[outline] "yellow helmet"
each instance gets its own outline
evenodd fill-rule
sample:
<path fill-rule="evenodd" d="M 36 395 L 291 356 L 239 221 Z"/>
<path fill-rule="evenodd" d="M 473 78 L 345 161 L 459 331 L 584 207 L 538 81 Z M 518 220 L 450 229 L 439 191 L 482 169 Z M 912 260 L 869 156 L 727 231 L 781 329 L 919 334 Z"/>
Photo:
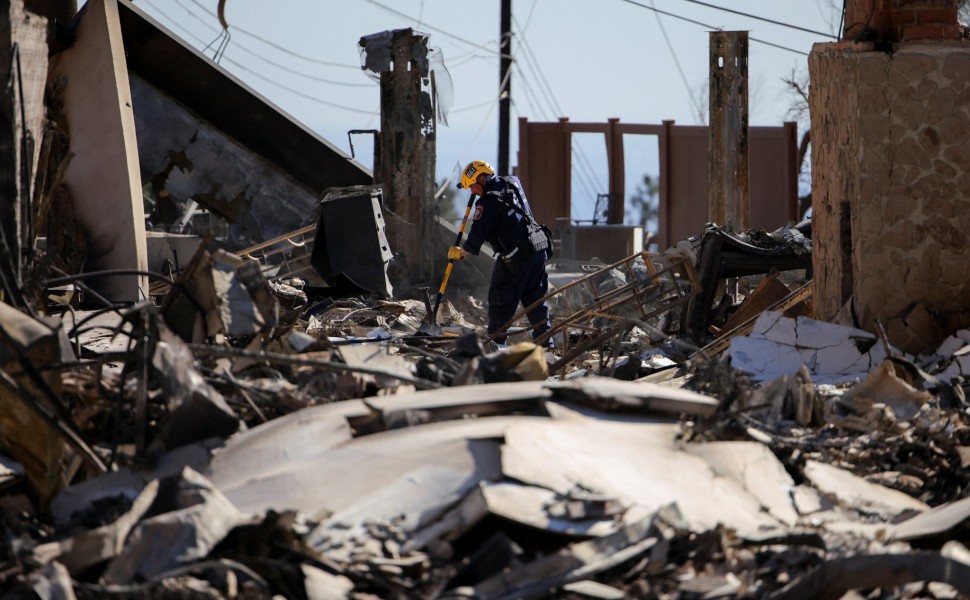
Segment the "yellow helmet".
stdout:
<path fill-rule="evenodd" d="M 476 160 L 467 164 L 463 171 L 458 187 L 459 189 L 468 188 L 473 184 L 477 182 L 479 175 L 484 174 L 490 176 L 494 175 L 494 170 L 488 162 L 480 160 Z"/>

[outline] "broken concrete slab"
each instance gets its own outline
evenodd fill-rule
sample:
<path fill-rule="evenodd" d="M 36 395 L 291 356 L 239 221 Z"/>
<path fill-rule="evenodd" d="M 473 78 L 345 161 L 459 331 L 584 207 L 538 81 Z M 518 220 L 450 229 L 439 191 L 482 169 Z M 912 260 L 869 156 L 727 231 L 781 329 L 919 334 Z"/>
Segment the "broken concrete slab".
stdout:
<path fill-rule="evenodd" d="M 31 555 L 42 564 L 55 560 L 64 565 L 70 574 L 78 575 L 97 564 L 113 559 L 119 555 L 123 548 L 130 532 L 152 506 L 158 494 L 159 480 L 151 480 L 132 503 L 130 509 L 115 521 L 97 528 L 82 532 L 65 540 L 43 544 L 34 548 Z"/>
<path fill-rule="evenodd" d="M 487 419 L 437 423 L 360 438 L 336 448 L 325 457 L 325 464 L 297 465 L 288 469 L 289 477 L 274 476 L 269 482 L 280 496 L 274 500 L 265 499 L 265 492 L 257 503 L 251 484 L 247 490 L 230 490 L 229 495 L 243 507 L 256 508 L 268 501 L 276 505 L 286 502 L 322 522 L 308 536 L 308 543 L 323 554 L 342 562 L 349 560 L 356 546 L 366 547 L 369 537 L 366 527 L 368 523 L 393 523 L 405 536 L 426 526 L 441 516 L 445 511 L 484 481 L 497 480 L 500 476 L 498 436 L 508 425 L 510 418 L 496 417 Z M 301 494 L 296 487 L 307 476 L 313 481 L 341 481 L 340 486 L 313 486 Z"/>
<path fill-rule="evenodd" d="M 906 511 L 924 512 L 929 508 L 926 504 L 903 493 L 865 480 L 843 469 L 824 463 L 808 460 L 804 468 L 804 474 L 820 492 L 836 500 L 843 506 L 868 514 L 880 515 L 886 518 L 892 518 Z"/>
<path fill-rule="evenodd" d="M 268 476 L 281 465 L 289 461 L 309 460 L 351 440 L 354 436 L 352 423 L 367 420 L 373 412 L 360 400 L 348 400 L 342 402 L 312 407 L 281 417 L 232 437 L 220 448 L 215 451 L 210 465 L 204 473 L 221 489 L 228 490 L 244 485 L 248 481 Z"/>
<path fill-rule="evenodd" d="M 802 484 L 796 486 L 792 491 L 792 497 L 793 503 L 798 513 L 803 516 L 813 514 L 832 507 L 830 503 L 824 500 L 822 495 L 815 488 Z"/>
<path fill-rule="evenodd" d="M 926 510 L 906 520 L 892 526 L 889 530 L 890 539 L 909 541 L 918 539 L 943 535 L 965 522 L 970 516 L 970 498 L 964 498 L 959 500 Z"/>
<path fill-rule="evenodd" d="M 702 531 L 720 523 L 735 529 L 741 534 L 782 526 L 781 522 L 763 511 L 761 503 L 735 480 L 717 475 L 713 468 L 700 457 L 680 451 L 675 445 L 677 426 L 671 423 L 639 421 L 627 417 L 622 423 L 604 420 L 571 418 L 563 420 L 537 420 L 514 423 L 506 430 L 502 456 L 502 471 L 505 476 L 567 495 L 576 487 L 616 498 L 625 506 L 641 505 L 653 511 L 670 504 L 676 504 L 691 527 Z"/>
<path fill-rule="evenodd" d="M 204 558 L 236 526 L 247 522 L 247 518 L 241 513 L 204 477 L 191 469 L 186 468 L 179 475 L 174 497 L 168 500 L 175 509 L 144 519 L 135 527 L 118 556 L 111 561 L 103 576 L 103 581 L 110 585 L 127 584 L 137 579 L 152 579 L 172 569 Z"/>
<path fill-rule="evenodd" d="M 303 576 L 307 600 L 344 600 L 350 598 L 354 588 L 354 582 L 346 577 L 333 574 L 320 568 L 301 562 L 300 566 Z"/>
<path fill-rule="evenodd" d="M 651 412 L 669 415 L 686 414 L 706 416 L 712 415 L 718 404 L 713 398 L 686 390 L 651 384 L 618 381 L 610 378 L 591 376 L 569 382 L 539 381 L 508 382 L 465 386 L 366 398 L 364 402 L 380 414 L 386 427 L 392 428 L 413 424 L 474 416 L 479 417 L 514 413 L 546 416 L 552 408 L 545 405 L 546 401 L 574 403 L 592 407 L 604 412 Z"/>
<path fill-rule="evenodd" d="M 582 598 L 587 598 L 603 600 L 622 600 L 628 597 L 626 592 L 620 589 L 593 581 L 589 580 L 585 580 L 565 584 L 561 587 L 563 591 L 569 593 L 574 594 Z"/>
<path fill-rule="evenodd" d="M 627 382 L 605 377 L 586 377 L 581 379 L 567 382 L 550 382 L 545 385 L 553 393 L 553 399 L 580 403 L 606 411 L 617 412 L 658 412 L 672 415 L 683 414 L 698 416 L 712 416 L 718 407 L 718 401 L 712 397 L 683 389 L 674 388 L 646 382 Z"/>
<path fill-rule="evenodd" d="M 483 482 L 479 487 L 488 511 L 494 515 L 537 529 L 562 535 L 584 538 L 605 536 L 617 531 L 623 519 L 618 515 L 604 515 L 598 518 L 584 518 L 580 513 L 573 518 L 566 514 L 556 514 L 555 506 L 567 500 L 550 489 L 509 482 L 499 482 L 493 483 Z"/>
<path fill-rule="evenodd" d="M 740 483 L 742 487 L 762 504 L 764 510 L 789 527 L 795 526 L 800 518 L 793 501 L 795 481 L 767 446 L 756 442 L 731 442 L 725 441 L 686 445 L 685 450 L 704 459 L 719 476 L 728 477 Z"/>
<path fill-rule="evenodd" d="M 761 382 L 796 373 L 804 364 L 808 369 L 813 382 L 817 384 L 837 384 L 861 379 L 877 365 L 887 358 L 886 350 L 873 334 L 857 329 L 834 325 L 805 317 L 788 318 L 775 311 L 766 311 L 759 316 L 750 335 L 737 337 L 730 342 L 731 365 L 751 374 L 753 380 Z"/>
<path fill-rule="evenodd" d="M 446 510 L 438 519 L 412 532 L 401 548 L 404 553 L 419 551 L 425 552 L 430 556 L 437 556 L 443 558 L 451 558 L 455 552 L 450 543 L 458 539 L 482 521 L 489 513 L 483 494 L 476 490 L 467 494 L 459 501 Z"/>
<path fill-rule="evenodd" d="M 478 418 L 508 414 L 547 415 L 545 401 L 553 396 L 545 382 L 527 381 L 465 386 L 399 394 L 392 396 L 380 396 L 363 399 L 364 403 L 378 414 L 385 428 L 392 429 L 424 423 L 467 418 Z"/>
<path fill-rule="evenodd" d="M 321 451 L 303 455 L 277 464 L 276 468 L 252 479 L 239 477 L 236 473 L 248 469 L 227 459 L 213 464 L 210 470 L 212 480 L 240 510 L 248 512 L 294 509 L 322 522 L 311 536 L 311 543 L 321 548 L 330 546 L 329 537 L 360 535 L 359 527 L 366 521 L 380 522 L 405 515 L 405 529 L 415 529 L 465 495 L 481 481 L 495 479 L 499 476 L 498 449 L 494 441 L 509 424 L 509 418 L 494 418 L 437 423 L 356 438 Z M 297 437 L 290 442 L 281 438 L 280 443 L 298 449 L 302 438 Z M 321 481 L 335 483 L 320 486 Z"/>
<path fill-rule="evenodd" d="M 209 462 L 211 449 L 201 444 L 195 444 L 178 448 L 172 451 L 156 457 L 150 468 L 136 468 L 130 467 L 120 468 L 97 477 L 88 479 L 65 488 L 55 497 L 51 504 L 51 514 L 55 523 L 61 526 L 66 526 L 72 521 L 72 517 L 89 509 L 99 501 L 120 497 L 127 503 L 133 502 L 151 481 L 176 475 L 187 467 L 200 472 L 205 469 Z"/>
<path fill-rule="evenodd" d="M 891 588 L 914 582 L 927 581 L 948 583 L 964 594 L 970 594 L 970 566 L 929 552 L 906 554 L 880 554 L 843 557 L 828 560 L 808 574 L 793 581 L 783 589 L 771 596 L 773 600 L 803 600 L 815 599 L 836 600 L 852 589 Z"/>
<path fill-rule="evenodd" d="M 269 332 L 278 324 L 280 310 L 278 301 L 256 262 L 244 259 L 223 250 L 201 247 L 178 279 L 176 287 L 166 297 L 160 309 L 167 323 L 187 342 L 199 342 L 219 336 L 240 337 Z"/>
<path fill-rule="evenodd" d="M 154 374 L 166 395 L 168 412 L 155 437 L 151 442 L 150 449 L 157 453 L 210 438 L 224 438 L 236 432 L 243 424 L 221 394 L 204 379 L 195 366 L 194 357 L 184 342 L 173 332 L 167 329 L 162 323 L 158 323 L 158 338 L 155 342 L 154 353 L 151 359 Z"/>

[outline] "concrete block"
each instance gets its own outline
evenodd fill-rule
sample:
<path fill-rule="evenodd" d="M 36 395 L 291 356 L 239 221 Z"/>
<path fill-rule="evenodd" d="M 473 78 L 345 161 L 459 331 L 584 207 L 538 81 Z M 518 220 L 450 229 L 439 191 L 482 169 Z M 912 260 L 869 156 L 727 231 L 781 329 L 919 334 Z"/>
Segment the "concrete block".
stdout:
<path fill-rule="evenodd" d="M 796 348 L 779 344 L 766 339 L 749 337 L 740 337 L 733 340 L 730 347 L 731 366 L 751 374 L 756 381 L 767 381 L 785 375 L 796 373 L 801 367 L 803 363 L 802 356 Z"/>

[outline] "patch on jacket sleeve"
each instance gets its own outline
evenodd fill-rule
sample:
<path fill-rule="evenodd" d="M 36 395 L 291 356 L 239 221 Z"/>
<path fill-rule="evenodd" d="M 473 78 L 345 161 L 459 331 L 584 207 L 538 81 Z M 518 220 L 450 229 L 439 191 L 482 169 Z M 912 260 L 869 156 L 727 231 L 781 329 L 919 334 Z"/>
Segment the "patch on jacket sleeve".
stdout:
<path fill-rule="evenodd" d="M 473 220 L 479 220 L 483 213 L 483 205 L 478 204 L 480 205 L 476 205 L 475 210 L 473 217 Z"/>

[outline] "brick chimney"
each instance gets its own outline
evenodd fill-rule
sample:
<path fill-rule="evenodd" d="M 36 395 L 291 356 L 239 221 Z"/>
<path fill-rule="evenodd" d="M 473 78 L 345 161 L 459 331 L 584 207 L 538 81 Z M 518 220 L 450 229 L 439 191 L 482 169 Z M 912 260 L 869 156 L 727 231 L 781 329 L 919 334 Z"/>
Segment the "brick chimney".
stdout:
<path fill-rule="evenodd" d="M 892 0 L 892 23 L 894 31 L 894 41 L 934 40 L 961 39 L 961 30 L 957 17 L 957 0 Z"/>
<path fill-rule="evenodd" d="M 963 38 L 957 15 L 958 9 L 957 0 L 849 0 L 846 5 L 843 33 L 843 38 L 847 40 L 885 42 L 903 42 L 921 40 L 955 40 Z"/>

